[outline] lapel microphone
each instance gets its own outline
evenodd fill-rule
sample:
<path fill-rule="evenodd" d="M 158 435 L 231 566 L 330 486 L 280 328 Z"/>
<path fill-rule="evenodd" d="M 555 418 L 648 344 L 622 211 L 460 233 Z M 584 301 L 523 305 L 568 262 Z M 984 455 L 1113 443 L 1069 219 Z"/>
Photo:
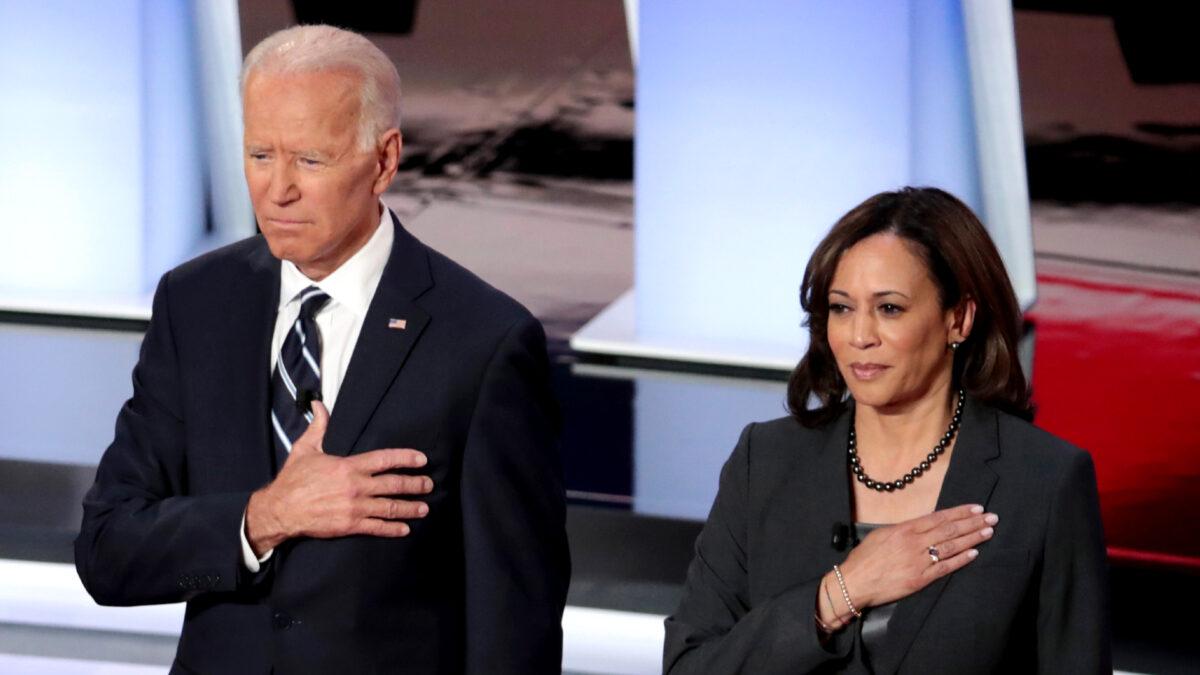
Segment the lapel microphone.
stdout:
<path fill-rule="evenodd" d="M 838 522 L 833 525 L 832 530 L 831 545 L 834 550 L 841 551 L 845 551 L 849 544 L 850 536 L 850 530 L 849 526 L 843 523 Z"/>
<path fill-rule="evenodd" d="M 322 400 L 322 395 L 320 391 L 307 389 L 298 389 L 296 397 L 296 404 L 298 409 L 305 413 L 311 413 L 312 407 L 312 401 L 318 401 Z"/>

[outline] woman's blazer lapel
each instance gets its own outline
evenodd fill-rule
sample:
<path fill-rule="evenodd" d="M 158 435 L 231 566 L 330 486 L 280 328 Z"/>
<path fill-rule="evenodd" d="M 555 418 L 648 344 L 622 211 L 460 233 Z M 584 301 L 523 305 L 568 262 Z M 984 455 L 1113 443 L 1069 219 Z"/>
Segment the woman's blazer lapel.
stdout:
<path fill-rule="evenodd" d="M 802 580 L 806 581 L 828 572 L 833 564 L 841 562 L 849 552 L 849 541 L 842 550 L 835 550 L 832 540 L 835 524 L 849 528 L 852 524 L 848 471 L 845 457 L 849 414 L 844 414 L 812 438 L 813 431 L 801 429 L 796 422 L 793 433 L 779 435 L 779 440 L 752 449 L 750 462 L 751 472 L 751 514 L 761 514 L 761 524 L 751 542 L 752 555 L 763 562 L 751 579 L 751 595 L 758 598 L 772 597 Z M 756 486 L 771 486 L 765 490 Z M 769 447 L 778 443 L 781 447 Z"/>
<path fill-rule="evenodd" d="M 971 503 L 987 506 L 998 476 L 987 464 L 1000 456 L 997 414 L 968 398 L 964 407 L 962 423 L 936 508 L 941 509 Z M 872 660 L 874 671 L 878 673 L 893 673 L 897 671 L 929 614 L 937 603 L 953 574 L 932 583 L 920 591 L 900 601 L 889 623 L 888 632 L 882 647 Z"/>

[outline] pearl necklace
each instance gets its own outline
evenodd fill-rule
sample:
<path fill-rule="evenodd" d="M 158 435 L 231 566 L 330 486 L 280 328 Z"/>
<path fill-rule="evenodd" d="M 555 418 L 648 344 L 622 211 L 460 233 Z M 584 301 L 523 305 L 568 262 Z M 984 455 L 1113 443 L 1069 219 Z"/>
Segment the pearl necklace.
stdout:
<path fill-rule="evenodd" d="M 856 450 L 856 441 L 853 415 L 851 416 L 848 446 L 848 463 L 857 481 L 863 483 L 868 489 L 890 492 L 903 489 L 926 471 L 944 453 L 960 427 L 964 396 L 964 392 L 960 388 L 954 414 L 945 433 L 925 459 L 899 479 L 890 482 L 874 480 L 865 473 Z"/>

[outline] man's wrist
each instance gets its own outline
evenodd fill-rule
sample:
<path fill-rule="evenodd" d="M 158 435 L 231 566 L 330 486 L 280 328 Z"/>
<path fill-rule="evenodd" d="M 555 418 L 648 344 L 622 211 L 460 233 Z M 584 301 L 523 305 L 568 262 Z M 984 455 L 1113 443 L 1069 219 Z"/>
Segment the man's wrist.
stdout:
<path fill-rule="evenodd" d="M 261 559 L 267 554 L 288 538 L 279 521 L 272 513 L 270 497 L 266 487 L 251 494 L 247 505 L 245 517 L 245 536 L 255 556 Z"/>
<path fill-rule="evenodd" d="M 239 525 L 239 538 L 243 564 L 246 569 L 252 573 L 256 574 L 260 572 L 262 564 L 266 562 L 270 558 L 273 553 L 273 548 L 260 555 L 255 553 L 250 544 L 246 534 L 246 512 L 244 511 L 243 516 Z"/>

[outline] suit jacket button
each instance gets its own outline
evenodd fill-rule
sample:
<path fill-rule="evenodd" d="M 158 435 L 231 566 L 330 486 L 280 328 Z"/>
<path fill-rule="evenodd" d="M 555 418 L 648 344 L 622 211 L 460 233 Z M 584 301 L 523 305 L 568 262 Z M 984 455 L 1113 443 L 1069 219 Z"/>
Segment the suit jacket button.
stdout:
<path fill-rule="evenodd" d="M 291 627 L 293 621 L 288 615 L 282 612 L 276 612 L 273 617 L 273 625 L 278 630 L 285 630 Z"/>

